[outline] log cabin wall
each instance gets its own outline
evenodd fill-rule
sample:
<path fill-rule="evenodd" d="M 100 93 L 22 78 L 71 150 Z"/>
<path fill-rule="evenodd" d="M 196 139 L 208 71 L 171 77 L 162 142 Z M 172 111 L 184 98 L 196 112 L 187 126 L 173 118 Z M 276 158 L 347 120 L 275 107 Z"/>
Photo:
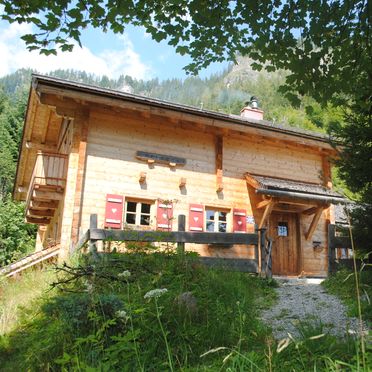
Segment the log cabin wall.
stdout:
<path fill-rule="evenodd" d="M 246 209 L 248 215 L 259 220 L 261 211 L 251 207 L 250 199 L 246 182 L 243 176 L 246 171 L 271 176 L 318 183 L 322 164 L 322 157 L 314 152 L 303 151 L 299 148 L 289 149 L 263 142 L 258 143 L 247 135 L 238 135 L 231 132 L 223 137 L 223 191 L 216 192 L 216 134 L 201 129 L 191 130 L 174 123 L 153 122 L 149 119 L 135 119 L 103 110 L 92 110 L 90 117 L 87 145 L 87 154 L 82 213 L 80 232 L 84 232 L 89 226 L 89 215 L 97 212 L 99 227 L 104 227 L 106 194 L 117 194 L 134 201 L 150 201 L 154 206 L 152 210 L 152 228 L 156 226 L 155 206 L 158 199 L 173 200 L 174 212 L 173 230 L 177 228 L 177 216 L 185 213 L 187 230 L 189 225 L 189 204 L 198 204 L 228 212 L 228 231 L 232 231 L 232 208 Z M 312 244 L 303 238 L 301 242 L 303 249 L 301 267 L 303 271 L 319 275 L 326 273 L 327 254 L 326 250 L 314 251 Z M 187 249 L 194 250 L 204 256 L 213 256 L 241 258 L 254 258 L 254 247 L 236 246 L 227 248 L 198 245 L 188 245 Z M 173 167 L 156 163 L 150 165 L 136 158 L 136 151 L 144 151 L 186 158 L 186 165 Z M 320 222 L 313 238 L 325 242 L 326 237 L 326 223 L 324 218 Z M 306 217 L 301 220 L 301 237 L 305 232 L 312 218 Z M 139 183 L 140 173 L 147 175 L 144 183 Z M 184 187 L 179 187 L 181 177 L 187 181 Z M 255 225 L 247 224 L 247 232 L 253 231 Z"/>

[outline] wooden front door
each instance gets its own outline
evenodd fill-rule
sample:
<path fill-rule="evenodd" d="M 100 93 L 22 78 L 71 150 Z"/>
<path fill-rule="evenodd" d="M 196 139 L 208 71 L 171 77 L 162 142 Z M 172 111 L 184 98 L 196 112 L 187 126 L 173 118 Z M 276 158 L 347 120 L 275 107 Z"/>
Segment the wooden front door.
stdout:
<path fill-rule="evenodd" d="M 272 271 L 274 275 L 297 275 L 299 272 L 299 259 L 297 219 L 298 219 L 297 214 L 293 213 L 284 213 L 272 212 L 269 222 L 268 236 L 273 239 L 272 254 Z"/>

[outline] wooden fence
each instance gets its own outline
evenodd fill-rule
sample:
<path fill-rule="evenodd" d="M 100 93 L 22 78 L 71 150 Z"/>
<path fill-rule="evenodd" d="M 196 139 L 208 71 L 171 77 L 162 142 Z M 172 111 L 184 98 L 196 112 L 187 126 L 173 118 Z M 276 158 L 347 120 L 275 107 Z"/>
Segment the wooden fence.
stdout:
<path fill-rule="evenodd" d="M 97 253 L 97 241 L 104 241 L 127 242 L 163 242 L 176 243 L 178 252 L 183 253 L 185 248 L 185 243 L 202 244 L 212 244 L 225 246 L 234 244 L 253 245 L 255 254 L 254 259 L 241 259 L 209 257 L 200 257 L 200 260 L 208 266 L 223 266 L 242 271 L 258 273 L 267 270 L 265 263 L 266 256 L 265 249 L 265 229 L 261 229 L 254 233 L 223 233 L 201 232 L 185 232 L 185 223 L 186 219 L 184 215 L 178 216 L 178 231 L 154 231 L 132 230 L 119 230 L 97 229 L 97 215 L 94 214 L 90 216 L 90 227 L 81 238 L 77 244 L 75 249 L 80 249 L 88 244 L 89 252 L 95 256 Z"/>

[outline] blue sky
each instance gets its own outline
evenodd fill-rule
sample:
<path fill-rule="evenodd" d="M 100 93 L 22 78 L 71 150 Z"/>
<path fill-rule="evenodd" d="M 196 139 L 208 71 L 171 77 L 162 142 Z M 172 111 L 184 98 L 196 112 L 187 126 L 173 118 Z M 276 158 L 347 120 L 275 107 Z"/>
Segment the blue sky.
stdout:
<path fill-rule="evenodd" d="M 188 57 L 177 55 L 173 47 L 169 46 L 164 42 L 160 43 L 155 42 L 142 28 L 129 26 L 124 35 L 115 35 L 111 33 L 104 33 L 100 30 L 90 29 L 84 31 L 82 37 L 83 48 L 76 46 L 72 53 L 59 53 L 57 57 L 53 56 L 48 57 L 39 55 L 37 51 L 27 52 L 24 42 L 20 38 L 23 34 L 32 32 L 31 26 L 27 25 L 10 24 L 4 21 L 0 21 L 0 77 L 12 72 L 19 68 L 34 68 L 42 74 L 58 68 L 66 68 L 86 71 L 98 75 L 107 75 L 112 78 L 116 78 L 121 74 L 127 74 L 138 79 L 149 79 L 157 77 L 162 80 L 169 78 L 183 78 L 187 77 L 182 68 L 191 61 Z M 204 77 L 216 72 L 222 71 L 228 64 L 215 64 L 200 72 L 200 76 Z"/>

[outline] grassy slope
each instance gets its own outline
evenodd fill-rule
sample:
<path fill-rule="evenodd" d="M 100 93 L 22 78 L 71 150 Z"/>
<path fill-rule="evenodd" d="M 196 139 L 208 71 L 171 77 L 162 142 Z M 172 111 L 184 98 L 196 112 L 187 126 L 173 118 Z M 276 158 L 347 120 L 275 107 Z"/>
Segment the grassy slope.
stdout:
<path fill-rule="evenodd" d="M 353 272 L 347 269 L 343 269 L 330 276 L 322 285 L 331 293 L 339 297 L 345 304 L 348 308 L 350 316 L 358 317 L 358 310 L 355 277 Z M 361 303 L 363 319 L 371 324 L 372 322 L 372 307 L 371 303 L 372 299 L 372 270 L 364 270 L 359 273 L 359 284 L 361 296 Z"/>
<path fill-rule="evenodd" d="M 337 359 L 350 361 L 355 353 L 354 343 L 340 343 L 332 337 L 324 336 L 315 340 L 309 338 L 317 334 L 318 330 L 309 330 L 305 340 L 293 341 L 281 352 L 276 351 L 277 344 L 272 338 L 269 330 L 259 320 L 260 309 L 271 304 L 276 299 L 270 282 L 243 273 L 206 269 L 190 256 L 182 258 L 172 253 L 145 254 L 134 250 L 131 254 L 109 255 L 98 263 L 83 262 L 70 268 L 64 266 L 59 273 L 59 281 L 68 282 L 40 297 L 52 276 L 48 273 L 34 274 L 34 285 L 28 283 L 28 277 L 8 284 L 2 303 L 8 304 L 11 299 L 12 287 L 35 288 L 33 297 L 39 297 L 32 305 L 20 312 L 23 316 L 13 319 L 12 324 L 1 338 L 0 355 L 3 371 L 28 370 L 54 370 L 109 371 L 166 370 L 199 371 L 240 370 L 265 371 L 271 369 L 277 371 L 329 370 L 338 364 Z M 156 288 L 168 289 L 160 297 L 145 299 L 145 294 Z M 191 291 L 184 301 L 180 300 L 179 294 Z M 126 269 L 130 272 L 130 276 L 120 276 Z"/>

